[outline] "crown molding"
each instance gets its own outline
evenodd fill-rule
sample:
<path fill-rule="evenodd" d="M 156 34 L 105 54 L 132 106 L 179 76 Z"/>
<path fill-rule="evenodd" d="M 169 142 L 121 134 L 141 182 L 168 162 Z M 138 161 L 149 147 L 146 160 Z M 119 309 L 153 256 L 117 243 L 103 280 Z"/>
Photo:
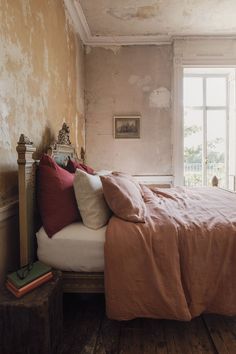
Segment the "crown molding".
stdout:
<path fill-rule="evenodd" d="M 77 11 L 77 13 L 79 21 L 81 24 L 86 35 L 86 37 L 89 41 L 92 37 L 92 35 L 87 21 L 82 8 L 80 2 L 77 0 L 73 0 L 75 8 Z"/>
<path fill-rule="evenodd" d="M 79 35 L 84 44 L 88 43 L 92 37 L 88 24 L 81 6 L 79 2 L 74 0 L 64 0 L 65 5 L 67 9 L 73 23 L 75 30 Z"/>
<path fill-rule="evenodd" d="M 108 36 L 92 35 L 87 21 L 82 8 L 79 0 L 64 0 L 65 5 L 71 18 L 74 25 L 75 30 L 79 35 L 84 44 L 90 46 L 111 46 L 134 45 L 169 45 L 173 43 L 173 41 L 182 39 L 183 40 L 200 40 L 200 39 L 204 40 L 236 39 L 236 35 L 215 35 L 210 34 L 200 35 L 183 35 L 179 36 L 163 35 L 147 35 L 115 36 Z"/>
<path fill-rule="evenodd" d="M 139 45 L 167 45 L 165 44 L 171 45 L 172 41 L 169 37 L 165 36 L 155 35 L 147 35 L 139 36 L 141 35 L 137 36 L 95 36 L 91 37 L 89 41 L 86 44 L 90 46 L 106 46 Z"/>
<path fill-rule="evenodd" d="M 179 40 L 234 40 L 236 39 L 236 35 L 215 35 L 209 34 L 205 33 L 207 34 L 197 35 L 196 34 L 190 35 L 176 35 L 171 37 L 172 41 Z"/>
<path fill-rule="evenodd" d="M 81 39 L 85 45 L 94 46 L 106 46 L 137 45 L 158 45 L 171 44 L 172 42 L 170 36 L 156 35 L 150 35 L 128 36 L 94 36 L 92 35 L 87 21 L 82 8 L 78 0 L 64 0 L 65 5 L 72 20 L 75 30 L 79 35 Z"/>

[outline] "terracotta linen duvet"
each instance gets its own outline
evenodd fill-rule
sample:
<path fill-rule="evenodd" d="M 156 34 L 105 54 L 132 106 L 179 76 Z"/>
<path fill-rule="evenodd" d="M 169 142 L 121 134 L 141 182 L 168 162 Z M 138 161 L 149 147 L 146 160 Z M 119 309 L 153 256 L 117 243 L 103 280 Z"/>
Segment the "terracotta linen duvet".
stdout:
<path fill-rule="evenodd" d="M 135 223 L 122 220 L 114 216 L 110 220 L 107 230 L 105 246 L 105 286 L 107 314 L 109 318 L 119 320 L 128 320 L 138 317 L 163 318 L 167 319 L 188 320 L 204 312 L 231 315 L 236 315 L 236 194 L 216 188 L 192 188 L 150 189 L 142 185 L 147 215 L 145 223 Z"/>

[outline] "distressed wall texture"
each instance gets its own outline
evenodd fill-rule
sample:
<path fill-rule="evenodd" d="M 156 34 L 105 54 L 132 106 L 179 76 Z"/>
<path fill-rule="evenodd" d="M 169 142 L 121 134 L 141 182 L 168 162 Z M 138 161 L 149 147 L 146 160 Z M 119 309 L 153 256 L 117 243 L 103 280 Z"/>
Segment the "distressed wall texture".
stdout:
<path fill-rule="evenodd" d="M 72 142 L 77 145 L 78 151 L 84 144 L 84 95 L 83 62 L 84 56 L 83 47 L 73 30 L 66 12 L 63 0 L 0 0 L 0 145 L 0 206 L 17 193 L 17 159 L 15 149 L 20 133 L 27 134 L 37 147 L 41 148 L 51 141 L 57 134 L 64 120 L 70 125 Z"/>
<path fill-rule="evenodd" d="M 172 46 L 134 46 L 107 48 L 86 48 L 86 85 L 86 154 L 88 164 L 97 169 L 119 170 L 133 174 L 152 174 L 167 175 L 172 173 L 171 160 L 171 103 L 170 98 L 172 66 Z M 113 139 L 113 115 L 134 115 L 141 114 L 141 139 Z"/>

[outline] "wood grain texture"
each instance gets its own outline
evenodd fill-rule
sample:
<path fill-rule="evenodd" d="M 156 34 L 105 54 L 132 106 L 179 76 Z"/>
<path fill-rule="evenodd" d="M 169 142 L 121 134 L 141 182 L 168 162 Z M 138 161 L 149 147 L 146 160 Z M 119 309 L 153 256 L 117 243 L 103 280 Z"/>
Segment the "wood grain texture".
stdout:
<path fill-rule="evenodd" d="M 137 319 L 130 321 L 114 321 L 107 318 L 105 314 L 105 306 L 103 294 L 96 295 L 92 294 L 86 296 L 77 294 L 66 294 L 64 298 L 64 309 L 65 313 L 63 354 L 77 354 L 81 353 L 88 354 L 190 354 L 232 354 L 236 353 L 236 317 L 232 318 L 223 316 L 203 316 L 196 318 L 189 322 L 146 319 Z"/>
<path fill-rule="evenodd" d="M 118 321 L 114 321 L 110 320 L 104 315 L 102 321 L 97 340 L 95 353 L 98 354 L 105 354 L 110 353 L 114 354 L 118 353 L 119 349 L 119 345 L 121 329 L 121 325 Z"/>
<path fill-rule="evenodd" d="M 165 321 L 165 330 L 167 341 L 168 352 L 179 354 L 186 353 L 186 354 L 191 353 L 191 354 L 200 353 L 215 353 L 215 349 L 207 333 L 202 320 L 201 317 L 199 317 L 189 322 L 173 321 Z"/>
<path fill-rule="evenodd" d="M 89 273 L 81 272 L 71 272 L 67 271 L 62 273 L 63 275 L 63 292 L 66 293 L 104 293 L 104 274 L 100 272 L 96 273 L 88 272 Z"/>
<path fill-rule="evenodd" d="M 204 315 L 204 320 L 208 329 L 217 351 L 222 354 L 231 354 L 236 353 L 236 317 L 230 317 L 215 315 Z"/>
<path fill-rule="evenodd" d="M 96 345 L 98 335 L 104 314 L 104 299 L 100 297 L 96 298 L 92 297 L 94 301 L 90 301 L 91 297 L 87 296 L 76 296 L 76 294 L 68 294 L 64 297 L 66 298 L 65 310 L 64 333 L 63 354 L 81 353 L 86 354 L 92 353 Z"/>
<path fill-rule="evenodd" d="M 58 271 L 52 280 L 44 284 L 30 293 L 19 299 L 16 298 L 8 291 L 5 288 L 1 290 L 0 297 L 0 354 L 7 354 L 59 354 L 61 350 L 63 317 L 62 308 L 62 286 L 60 273 Z"/>
<path fill-rule="evenodd" d="M 18 144 L 16 149 L 18 154 L 18 173 L 19 195 L 19 211 L 20 233 L 20 261 L 21 267 L 29 263 L 33 256 L 32 251 L 33 246 L 32 245 L 34 238 L 34 222 L 35 200 L 35 162 L 33 158 L 33 154 L 35 153 L 36 149 L 32 144 L 28 138 L 21 134 Z"/>

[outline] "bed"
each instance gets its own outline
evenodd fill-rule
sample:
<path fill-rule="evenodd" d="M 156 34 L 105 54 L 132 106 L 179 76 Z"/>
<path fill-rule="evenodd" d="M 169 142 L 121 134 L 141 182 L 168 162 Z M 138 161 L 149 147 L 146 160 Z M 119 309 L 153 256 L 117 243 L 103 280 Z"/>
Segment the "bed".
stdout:
<path fill-rule="evenodd" d="M 43 245 L 43 239 L 48 247 L 47 242 L 52 242 L 56 239 L 46 240 L 41 227 L 41 222 L 38 210 L 36 206 L 36 182 L 38 166 L 41 155 L 38 153 L 31 140 L 22 133 L 16 148 L 18 155 L 18 173 L 19 195 L 19 215 L 20 237 L 20 265 L 24 266 L 37 257 L 37 251 L 36 232 L 41 245 Z M 103 229 L 103 235 L 100 230 L 100 238 L 96 241 L 99 246 L 100 254 L 96 256 L 99 260 L 97 267 L 95 266 L 96 271 L 62 271 L 63 283 L 63 291 L 71 293 L 104 293 L 104 274 L 101 266 L 103 253 L 103 247 L 102 240 L 105 232 Z M 68 139 L 65 142 L 64 136 L 60 137 L 60 132 L 56 143 L 44 149 L 50 156 L 52 153 L 57 161 L 62 162 L 68 157 L 78 159 L 75 149 Z M 41 258 L 46 260 L 47 255 L 45 253 Z M 82 161 L 84 153 L 82 149 L 81 154 Z M 95 269 L 88 266 L 86 270 Z M 84 226 L 80 225 L 80 232 L 82 227 Z M 79 240 L 80 244 L 83 241 Z M 83 232 L 87 231 L 83 229 Z M 90 236 L 91 239 L 91 231 Z"/>
<path fill-rule="evenodd" d="M 49 254 L 50 250 L 53 250 L 56 242 L 63 243 L 62 238 L 60 241 L 60 235 L 53 239 L 47 239 L 45 235 L 36 205 L 36 183 L 39 161 L 42 153 L 38 153 L 31 140 L 22 133 L 16 148 L 18 155 L 18 173 L 19 195 L 20 252 L 20 265 L 24 266 L 37 257 L 37 242 L 40 243 L 39 255 L 42 261 L 48 262 Z M 94 255 L 98 262 L 94 265 L 84 264 L 73 264 L 67 268 L 65 265 L 66 259 L 64 264 L 59 263 L 58 259 L 54 259 L 51 265 L 57 267 L 62 270 L 64 292 L 75 293 L 104 293 L 104 259 L 102 260 L 104 253 L 105 228 L 97 232 L 98 237 L 96 238 L 95 233 L 79 224 L 80 229 L 79 233 L 82 229 L 81 239 L 76 237 L 80 247 L 87 234 L 95 242 L 96 246 L 93 251 L 88 249 L 82 253 L 89 252 L 94 261 Z M 49 146 L 44 146 L 44 151 L 53 156 L 60 164 L 69 157 L 84 162 L 84 150 L 81 148 L 80 159 L 78 157 L 74 147 L 70 142 L 69 136 L 61 135 L 62 128 L 59 132 L 57 142 Z M 158 183 L 159 186 L 165 188 L 170 187 L 171 179 L 163 184 Z M 150 184 L 154 182 L 148 179 L 146 183 Z M 96 254 L 98 248 L 100 253 Z M 56 244 L 55 248 L 58 249 Z"/>
<path fill-rule="evenodd" d="M 205 312 L 226 315 L 236 315 L 236 194 L 228 191 L 213 187 L 197 188 L 189 188 L 177 187 L 164 190 L 157 188 L 151 190 L 143 186 L 143 197 L 147 211 L 145 223 L 134 223 L 125 221 L 113 216 L 107 227 L 107 234 L 105 246 L 105 273 L 106 307 L 108 317 L 117 320 L 128 320 L 140 317 L 162 318 L 187 321 Z"/>
<path fill-rule="evenodd" d="M 87 293 L 106 292 L 107 317 L 118 320 L 128 320 L 138 317 L 164 318 L 179 320 L 188 320 L 205 312 L 211 312 L 228 315 L 236 315 L 236 194 L 214 187 L 194 189 L 181 187 L 165 189 L 154 187 L 140 186 L 140 199 L 145 212 L 145 220 L 135 222 L 113 215 L 106 227 L 100 229 L 99 233 L 89 231 L 80 223 L 69 225 L 67 229 L 48 240 L 43 227 L 39 228 L 37 213 L 35 206 L 35 183 L 38 158 L 35 154 L 35 149 L 29 139 L 22 134 L 17 147 L 19 171 L 20 240 L 21 265 L 26 265 L 35 253 L 35 232 L 37 232 L 40 259 L 47 263 L 54 249 L 59 249 L 58 254 L 51 257 L 52 266 L 62 269 L 64 292 L 78 292 Z M 58 143 L 48 149 L 59 159 L 76 156 L 73 146 Z M 80 252 L 78 258 L 74 252 L 75 240 Z M 60 251 L 65 243 L 69 247 L 67 252 Z M 112 177 L 101 177 L 102 182 Z M 83 260 L 85 253 L 90 256 Z M 107 199 L 106 188 L 103 193 Z M 93 262 L 87 262 L 89 257 Z M 105 257 L 104 265 L 103 248 Z"/>
<path fill-rule="evenodd" d="M 37 250 L 37 255 L 40 260 L 46 264 L 50 264 L 53 268 L 65 271 L 80 272 L 87 272 L 85 273 L 93 272 L 97 273 L 100 272 L 104 272 L 104 249 L 106 226 L 104 226 L 96 230 L 91 229 L 87 227 L 81 222 L 74 222 L 58 232 L 50 239 L 42 226 L 36 234 L 38 251 Z"/>

